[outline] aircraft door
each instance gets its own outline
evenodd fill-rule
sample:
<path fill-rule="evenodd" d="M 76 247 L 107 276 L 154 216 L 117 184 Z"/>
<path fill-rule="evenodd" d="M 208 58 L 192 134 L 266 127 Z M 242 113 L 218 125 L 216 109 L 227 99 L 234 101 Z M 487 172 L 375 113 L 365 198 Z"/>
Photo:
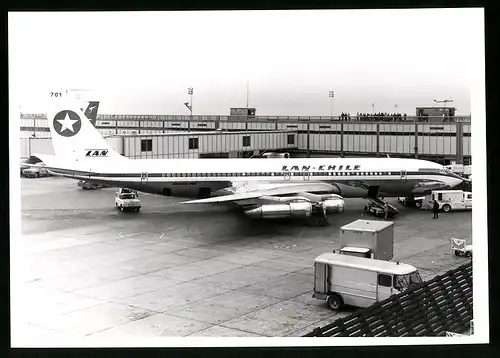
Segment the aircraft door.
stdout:
<path fill-rule="evenodd" d="M 289 170 L 285 170 L 284 173 L 284 179 L 287 181 L 291 180 L 290 179 L 290 175 L 291 175 Z"/>
<path fill-rule="evenodd" d="M 309 180 L 310 178 L 310 172 L 308 170 L 304 170 L 303 173 L 303 179 L 305 180 Z"/>
<path fill-rule="evenodd" d="M 401 182 L 406 182 L 407 180 L 407 174 L 406 170 L 401 170 L 400 177 Z"/>
<path fill-rule="evenodd" d="M 148 182 L 148 173 L 146 172 L 142 172 L 141 175 L 141 183 L 145 183 Z"/>

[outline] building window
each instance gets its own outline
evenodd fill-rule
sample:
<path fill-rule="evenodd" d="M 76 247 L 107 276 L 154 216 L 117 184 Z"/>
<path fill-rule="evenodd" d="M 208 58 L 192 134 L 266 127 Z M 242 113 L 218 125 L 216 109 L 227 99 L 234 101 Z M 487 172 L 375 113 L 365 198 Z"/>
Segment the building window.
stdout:
<path fill-rule="evenodd" d="M 288 134 L 287 137 L 287 144 L 290 145 L 294 145 L 295 143 L 295 136 L 292 134 Z"/>
<path fill-rule="evenodd" d="M 251 145 L 250 136 L 243 136 L 242 139 L 243 145 L 242 143 L 243 147 L 249 147 Z"/>
<path fill-rule="evenodd" d="M 391 287 L 392 285 L 392 276 L 384 274 L 379 274 L 378 277 L 378 284 L 381 286 L 387 287 Z"/>
<path fill-rule="evenodd" d="M 152 151 L 152 139 L 142 139 L 141 142 L 141 151 L 144 152 Z"/>
<path fill-rule="evenodd" d="M 190 150 L 194 149 L 198 149 L 199 147 L 199 138 L 189 138 L 189 148 Z"/>

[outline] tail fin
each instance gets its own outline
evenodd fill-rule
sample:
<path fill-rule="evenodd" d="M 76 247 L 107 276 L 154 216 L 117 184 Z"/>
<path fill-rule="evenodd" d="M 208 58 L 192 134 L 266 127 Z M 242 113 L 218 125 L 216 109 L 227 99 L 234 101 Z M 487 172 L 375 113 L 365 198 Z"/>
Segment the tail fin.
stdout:
<path fill-rule="evenodd" d="M 99 109 L 99 102 L 95 101 L 88 101 L 89 104 L 88 104 L 86 109 L 80 108 L 93 126 L 95 127 L 95 126 L 97 119 L 97 112 Z"/>
<path fill-rule="evenodd" d="M 101 160 L 108 158 L 118 159 L 123 160 L 127 159 L 119 154 L 110 146 L 93 125 L 87 117 L 81 108 L 81 102 L 72 98 L 67 92 L 51 92 L 49 100 L 53 102 L 47 112 L 47 117 L 51 135 L 54 151 L 56 156 L 68 160 L 82 160 L 86 158 Z M 86 111 L 89 111 L 90 103 Z"/>
<path fill-rule="evenodd" d="M 89 101 L 89 103 L 87 107 L 84 112 L 85 116 L 89 119 L 93 126 L 95 127 L 96 123 L 97 115 L 99 104 L 99 102 L 97 101 Z"/>

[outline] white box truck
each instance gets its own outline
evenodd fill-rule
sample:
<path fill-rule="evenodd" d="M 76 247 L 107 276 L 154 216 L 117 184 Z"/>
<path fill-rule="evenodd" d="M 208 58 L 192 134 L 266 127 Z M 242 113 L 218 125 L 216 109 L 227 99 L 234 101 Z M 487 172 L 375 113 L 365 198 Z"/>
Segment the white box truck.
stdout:
<path fill-rule="evenodd" d="M 415 267 L 403 263 L 349 256 L 333 253 L 324 253 L 315 259 L 314 289 L 313 298 L 325 300 L 331 310 L 340 310 L 345 304 L 357 307 L 368 307 L 379 301 L 383 301 L 393 295 L 404 291 L 412 286 L 422 282 L 419 272 Z"/>
<path fill-rule="evenodd" d="M 439 209 L 445 211 L 443 212 L 448 212 L 452 210 L 463 210 L 472 209 L 472 192 L 470 192 L 459 190 L 435 190 L 437 191 L 432 191 L 430 204 L 431 209 L 433 204 L 433 200 L 437 201 L 439 205 Z"/>
<path fill-rule="evenodd" d="M 340 227 L 340 254 L 384 260 L 390 261 L 394 256 L 393 252 L 394 242 L 394 223 L 390 221 L 372 220 L 362 220 L 360 219 Z"/>

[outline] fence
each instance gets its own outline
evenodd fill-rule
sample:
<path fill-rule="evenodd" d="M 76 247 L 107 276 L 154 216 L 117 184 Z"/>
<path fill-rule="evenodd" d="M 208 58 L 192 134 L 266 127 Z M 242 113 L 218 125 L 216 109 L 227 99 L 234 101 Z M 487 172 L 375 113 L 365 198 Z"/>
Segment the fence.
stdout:
<path fill-rule="evenodd" d="M 472 261 L 457 268 L 418 285 L 406 291 L 349 315 L 323 327 L 316 328 L 303 337 L 355 337 L 366 336 L 370 337 L 435 336 L 445 336 L 447 332 L 463 333 L 467 331 L 473 318 L 472 273 Z"/>

